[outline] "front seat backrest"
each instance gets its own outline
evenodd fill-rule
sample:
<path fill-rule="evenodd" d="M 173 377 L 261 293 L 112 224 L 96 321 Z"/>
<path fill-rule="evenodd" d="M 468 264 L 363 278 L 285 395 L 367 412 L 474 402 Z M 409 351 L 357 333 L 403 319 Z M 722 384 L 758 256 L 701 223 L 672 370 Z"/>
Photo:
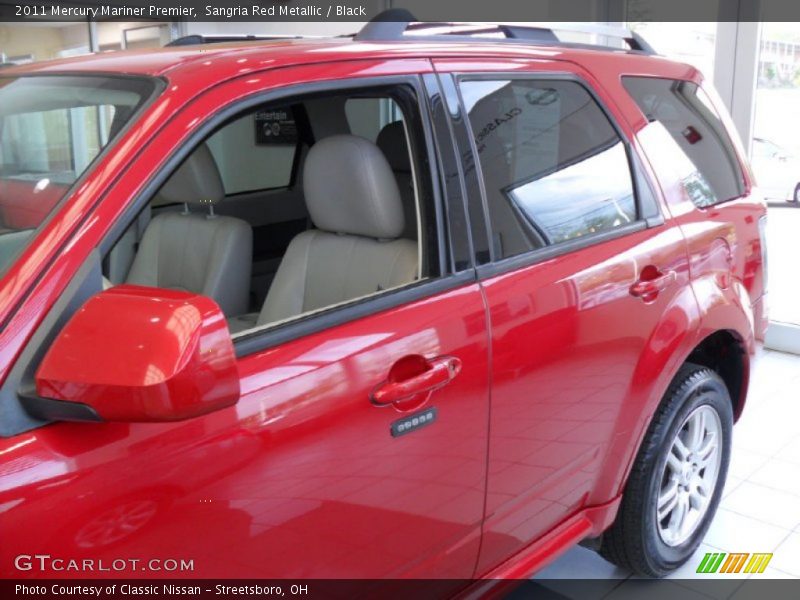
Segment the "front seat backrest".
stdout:
<path fill-rule="evenodd" d="M 395 121 L 384 126 L 379 133 L 376 140 L 376 144 L 386 158 L 395 176 L 401 196 L 405 221 L 405 225 L 401 237 L 409 239 L 417 239 L 417 213 L 416 200 L 409 146 L 403 121 Z"/>
<path fill-rule="evenodd" d="M 207 146 L 203 144 L 197 148 L 164 184 L 158 194 L 159 204 L 184 204 L 184 212 L 164 212 L 152 218 L 144 233 L 127 279 L 127 283 L 190 291 L 212 297 L 227 316 L 247 313 L 248 307 L 252 253 L 252 229 L 248 223 L 240 219 L 213 214 L 213 205 L 224 199 L 224 189 L 218 168 Z M 190 207 L 202 206 L 202 212 L 190 212 Z"/>
<path fill-rule="evenodd" d="M 305 199 L 311 219 L 316 228 L 299 234 L 291 242 L 281 262 L 257 321 L 261 325 L 290 318 L 306 312 L 336 304 L 411 282 L 417 277 L 418 267 L 417 243 L 400 237 L 404 228 L 403 208 L 397 184 L 387 160 L 375 144 L 363 138 L 352 135 L 337 135 L 320 140 L 310 150 L 305 163 L 303 176 Z"/>

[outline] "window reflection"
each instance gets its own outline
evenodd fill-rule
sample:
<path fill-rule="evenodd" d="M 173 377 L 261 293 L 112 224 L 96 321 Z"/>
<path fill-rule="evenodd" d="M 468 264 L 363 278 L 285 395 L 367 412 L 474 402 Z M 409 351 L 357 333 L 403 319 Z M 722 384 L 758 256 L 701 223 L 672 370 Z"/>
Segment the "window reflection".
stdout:
<path fill-rule="evenodd" d="M 583 86 L 574 81 L 521 80 L 466 81 L 462 85 L 462 98 L 467 109 L 484 180 L 493 236 L 495 255 L 501 258 L 623 226 L 638 219 L 626 148 L 600 107 Z"/>
<path fill-rule="evenodd" d="M 46 76 L 0 77 L 0 274 L 10 265 L 31 237 L 33 229 L 39 226 L 76 181 L 109 142 L 123 127 L 154 89 L 153 81 L 142 78 L 120 78 L 105 76 L 88 76 L 50 75 Z"/>
<path fill-rule="evenodd" d="M 509 194 L 518 207 L 529 220 L 532 226 L 538 228 L 549 244 L 561 242 L 625 225 L 634 221 L 636 213 L 634 198 L 630 178 L 608 178 L 608 174 L 627 168 L 627 158 L 624 146 L 620 141 L 613 146 L 550 174 L 510 189 Z"/>

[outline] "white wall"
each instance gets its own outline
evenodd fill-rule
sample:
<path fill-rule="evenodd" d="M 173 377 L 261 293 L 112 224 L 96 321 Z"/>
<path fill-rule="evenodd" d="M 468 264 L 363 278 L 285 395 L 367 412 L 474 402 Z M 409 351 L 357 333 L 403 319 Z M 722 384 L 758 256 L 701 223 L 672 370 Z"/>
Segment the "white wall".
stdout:
<path fill-rule="evenodd" d="M 220 170 L 227 194 L 285 186 L 289 183 L 295 150 L 294 146 L 282 145 L 256 145 L 255 123 L 254 116 L 250 113 L 226 126 L 209 139 L 208 144 Z"/>

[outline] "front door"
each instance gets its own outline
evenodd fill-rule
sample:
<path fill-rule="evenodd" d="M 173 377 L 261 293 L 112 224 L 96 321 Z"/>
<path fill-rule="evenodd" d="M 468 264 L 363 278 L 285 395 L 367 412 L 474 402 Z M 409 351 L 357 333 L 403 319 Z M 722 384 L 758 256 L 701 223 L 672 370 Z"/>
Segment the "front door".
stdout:
<path fill-rule="evenodd" d="M 58 423 L 1 441 L 0 450 L 10 467 L 0 471 L 0 522 L 4 537 L 27 552 L 110 561 L 122 557 L 191 560 L 191 569 L 168 572 L 148 570 L 136 576 L 300 578 L 471 578 L 478 556 L 484 507 L 489 394 L 488 333 L 483 296 L 471 268 L 456 269 L 446 255 L 440 193 L 430 130 L 416 75 L 390 76 L 394 69 L 406 74 L 410 65 L 388 61 L 355 61 L 329 68 L 340 80 L 325 88 L 335 109 L 355 89 L 357 97 L 396 101 L 414 162 L 413 196 L 418 212 L 417 241 L 397 240 L 397 248 L 421 248 L 418 275 L 389 288 L 377 282 L 368 292 L 311 310 L 275 325 L 250 321 L 250 328 L 235 339 L 241 379 L 241 398 L 234 407 L 180 423 Z M 186 107 L 163 130 L 164 139 L 174 139 L 224 106 L 218 100 L 253 94 L 252 77 L 220 86 Z M 344 111 L 314 111 L 325 99 L 315 87 L 312 104 L 299 87 L 291 102 L 303 112 L 317 139 L 324 139 L 323 130 L 345 132 L 352 122 L 320 123 L 319 118 L 347 118 Z M 383 277 L 357 249 L 339 256 L 325 256 L 346 274 L 335 285 Z M 242 128 L 241 144 L 253 144 L 250 113 L 271 106 L 266 95 L 263 104 L 249 102 L 241 119 L 232 121 L 231 136 Z M 140 156 L 135 169 L 158 171 L 165 157 L 156 143 Z M 311 67 L 283 70 L 281 80 L 304 82 L 318 71 Z M 141 172 L 122 173 L 115 195 L 133 187 Z M 368 239 L 369 231 L 349 246 L 392 244 L 394 240 Z M 12 565 L 7 547 L 2 564 L 6 574 Z M 317 226 L 315 236 L 340 235 Z M 260 201 L 253 210 L 270 210 L 270 203 Z M 265 94 L 276 78 L 263 77 Z M 364 77 L 377 71 L 390 77 L 374 79 Z M 346 268 L 355 262 L 363 266 L 357 273 Z M 203 143 L 200 135 L 186 144 Z"/>

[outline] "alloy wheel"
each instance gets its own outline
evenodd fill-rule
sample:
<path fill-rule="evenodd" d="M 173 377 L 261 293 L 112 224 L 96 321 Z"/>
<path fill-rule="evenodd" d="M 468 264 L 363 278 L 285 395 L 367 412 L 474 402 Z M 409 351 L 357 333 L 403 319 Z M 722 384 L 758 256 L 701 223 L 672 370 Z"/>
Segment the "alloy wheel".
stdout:
<path fill-rule="evenodd" d="M 697 529 L 709 507 L 718 479 L 722 454 L 722 425 L 716 410 L 708 405 L 701 405 L 688 415 L 672 441 L 662 473 L 656 508 L 656 520 L 661 540 L 669 546 L 677 546 L 688 540 Z"/>

